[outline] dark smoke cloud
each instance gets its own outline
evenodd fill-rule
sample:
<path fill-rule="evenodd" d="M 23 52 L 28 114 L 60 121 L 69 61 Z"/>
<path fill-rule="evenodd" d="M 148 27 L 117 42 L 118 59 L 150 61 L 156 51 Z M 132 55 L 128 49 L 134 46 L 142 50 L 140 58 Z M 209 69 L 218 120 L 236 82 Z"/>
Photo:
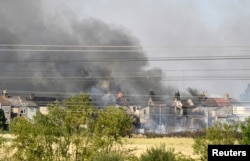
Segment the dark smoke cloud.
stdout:
<path fill-rule="evenodd" d="M 19 1 L 9 0 L 0 2 L 0 44 L 28 44 L 51 45 L 83 45 L 106 46 L 137 46 L 137 48 L 130 47 L 128 48 L 90 48 L 94 50 L 132 50 L 136 49 L 142 52 L 82 52 L 62 51 L 58 52 L 46 51 L 18 51 L 14 52 L 0 51 L 1 65 L 1 79 L 0 88 L 15 91 L 26 91 L 55 92 L 59 93 L 68 92 L 92 92 L 101 97 L 98 101 L 109 102 L 114 102 L 115 96 L 111 95 L 121 91 L 128 94 L 132 103 L 144 102 L 148 97 L 149 90 L 153 90 L 158 94 L 173 94 L 172 90 L 162 85 L 161 80 L 163 75 L 160 69 L 155 69 L 145 70 L 144 68 L 148 66 L 148 61 L 108 61 L 113 58 L 118 60 L 130 58 L 147 60 L 138 40 L 126 30 L 120 27 L 107 24 L 99 20 L 92 18 L 87 18 L 80 21 L 72 17 L 63 22 L 61 20 L 65 19 L 62 14 L 55 17 L 45 16 L 42 4 L 37 1 L 31 1 L 25 0 Z M 0 49 L 17 49 L 70 50 L 75 48 L 69 47 L 65 48 L 61 47 L 11 47 L 1 46 Z M 81 79 L 58 79 L 64 77 L 81 77 Z M 144 77 L 142 78 L 129 77 L 121 79 L 117 79 L 118 75 L 119 77 L 130 76 Z M 91 49 L 87 47 L 78 49 L 87 50 Z M 53 79 L 44 79 L 47 77 L 57 77 Z M 106 61 L 95 61 L 96 59 Z M 94 77 L 100 79 L 91 79 Z M 34 79 L 26 79 L 30 77 Z M 12 79 L 9 77 L 16 77 Z"/>
<path fill-rule="evenodd" d="M 196 89 L 190 87 L 188 88 L 187 89 L 188 93 L 192 96 L 196 97 L 200 95 L 202 93 Z"/>

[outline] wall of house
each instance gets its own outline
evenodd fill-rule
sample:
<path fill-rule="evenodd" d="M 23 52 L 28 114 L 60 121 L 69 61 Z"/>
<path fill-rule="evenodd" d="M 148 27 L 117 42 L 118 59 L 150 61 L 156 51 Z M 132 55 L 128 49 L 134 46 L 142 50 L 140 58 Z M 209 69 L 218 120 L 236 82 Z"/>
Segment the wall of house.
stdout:
<path fill-rule="evenodd" d="M 151 107 L 145 107 L 141 109 L 140 108 L 139 113 L 140 123 L 144 123 L 148 121 L 147 120 L 151 119 L 149 118 L 150 114 L 150 110 L 148 109 Z"/>
<path fill-rule="evenodd" d="M 233 106 L 233 114 L 237 116 L 238 117 L 240 121 L 244 121 L 248 118 L 250 117 L 250 106 Z"/>
<path fill-rule="evenodd" d="M 48 107 L 44 106 L 41 106 L 39 109 L 40 113 L 46 115 L 48 114 Z"/>
<path fill-rule="evenodd" d="M 31 120 L 33 120 L 34 117 L 38 111 L 38 108 L 34 107 L 27 107 L 27 118 Z"/>

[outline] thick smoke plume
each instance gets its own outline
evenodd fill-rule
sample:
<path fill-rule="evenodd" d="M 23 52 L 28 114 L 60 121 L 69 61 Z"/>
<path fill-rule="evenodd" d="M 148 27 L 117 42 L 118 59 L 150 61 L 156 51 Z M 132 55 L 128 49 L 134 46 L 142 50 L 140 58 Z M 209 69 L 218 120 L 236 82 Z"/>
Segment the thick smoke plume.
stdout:
<path fill-rule="evenodd" d="M 0 88 L 15 91 L 55 92 L 60 94 L 74 92 L 85 92 L 94 93 L 98 100 L 97 104 L 105 104 L 115 101 L 115 94 L 120 91 L 129 97 L 130 103 L 143 103 L 148 97 L 149 90 L 153 90 L 158 94 L 173 94 L 172 90 L 163 86 L 161 80 L 163 75 L 160 69 L 145 70 L 148 64 L 147 59 L 142 49 L 138 40 L 126 30 L 122 28 L 107 24 L 93 18 L 87 18 L 80 21 L 72 17 L 63 15 L 58 15 L 54 17 L 45 16 L 44 10 L 39 1 L 30 1 L 26 0 L 20 1 L 9 0 L 7 1 L 1 1 L 0 8 L 0 49 L 1 69 Z M 43 46 L 8 46 L 3 44 L 14 44 L 45 45 Z"/>

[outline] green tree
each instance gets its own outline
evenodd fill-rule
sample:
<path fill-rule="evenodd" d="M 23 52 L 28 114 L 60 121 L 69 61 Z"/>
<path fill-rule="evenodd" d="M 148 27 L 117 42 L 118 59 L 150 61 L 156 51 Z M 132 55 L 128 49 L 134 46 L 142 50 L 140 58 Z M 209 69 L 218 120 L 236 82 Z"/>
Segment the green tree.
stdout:
<path fill-rule="evenodd" d="M 122 145 L 123 143 L 121 138 L 129 134 L 133 131 L 133 128 L 134 118 L 128 115 L 127 114 L 123 109 L 114 107 L 108 107 L 105 109 L 99 110 L 98 113 L 98 118 L 96 121 L 94 129 L 94 144 L 95 148 L 106 151 L 106 152 L 110 152 L 114 146 L 115 145 Z"/>
<path fill-rule="evenodd" d="M 4 109 L 0 109 L 0 130 L 3 130 L 5 126 L 6 120 L 7 120 L 5 116 L 5 114 L 3 110 Z"/>
<path fill-rule="evenodd" d="M 38 158 L 34 157 L 36 156 L 31 154 L 34 152 L 32 148 L 38 145 L 33 145 L 35 144 L 39 144 L 39 142 L 37 142 L 36 138 L 33 137 L 33 126 L 31 122 L 30 122 L 26 119 L 22 117 L 16 117 L 11 123 L 10 125 L 11 133 L 15 135 L 16 137 L 17 138 L 13 139 L 13 145 L 12 143 L 13 148 L 17 149 L 17 150 L 15 154 L 14 152 L 13 159 L 20 160 L 29 160 L 33 159 L 34 160 L 38 160 Z"/>
<path fill-rule="evenodd" d="M 48 115 L 43 115 L 38 113 L 34 119 L 34 123 L 29 122 L 29 121 L 22 117 L 18 117 L 12 121 L 10 126 L 10 130 L 16 137 L 13 142 L 13 145 L 17 150 L 13 156 L 14 159 L 21 160 L 84 160 L 90 155 L 90 151 L 87 147 L 90 142 L 91 133 L 90 131 L 93 123 L 92 119 L 93 107 L 90 102 L 88 95 L 83 94 L 78 96 L 73 97 L 66 100 L 63 107 L 58 103 L 53 104 L 48 106 L 49 111 Z"/>
<path fill-rule="evenodd" d="M 194 139 L 194 146 L 193 144 L 194 153 L 200 156 L 200 160 L 205 161 L 207 160 L 207 148 L 209 144 L 220 145 L 231 145 L 237 143 L 238 139 L 238 134 L 239 124 L 235 123 L 225 123 L 217 122 L 211 127 L 206 130 L 206 134 L 205 137 L 198 137 Z"/>
<path fill-rule="evenodd" d="M 64 118 L 65 124 L 65 134 L 64 134 L 66 138 L 70 138 L 71 142 L 71 148 L 73 148 L 73 152 L 72 154 L 76 160 L 83 160 L 90 156 L 92 152 L 92 149 L 90 148 L 91 140 L 93 134 L 94 118 L 94 109 L 89 97 L 89 95 L 85 94 L 81 94 L 81 95 L 73 97 L 70 98 L 65 101 L 65 107 L 66 107 L 65 111 L 66 113 Z"/>
<path fill-rule="evenodd" d="M 246 145 L 250 145 L 250 118 L 248 118 L 246 122 L 241 124 L 242 139 L 241 141 L 240 139 L 240 144 Z"/>
<path fill-rule="evenodd" d="M 81 95 L 68 98 L 63 105 L 57 103 L 49 105 L 48 110 L 49 111 L 47 115 L 43 115 L 39 112 L 34 118 L 34 122 L 31 123 L 30 121 L 22 117 L 15 118 L 10 124 L 10 132 L 15 135 L 12 148 L 16 150 L 13 155 L 12 160 L 34 161 L 39 160 L 56 161 L 66 161 L 70 160 L 83 161 L 92 159 L 96 152 L 102 152 L 100 151 L 110 152 L 114 149 L 114 145 L 122 145 L 122 136 L 131 131 L 133 128 L 132 124 L 134 120 L 121 109 L 117 108 L 107 108 L 107 110 L 100 110 L 97 117 L 88 95 L 82 93 Z"/>

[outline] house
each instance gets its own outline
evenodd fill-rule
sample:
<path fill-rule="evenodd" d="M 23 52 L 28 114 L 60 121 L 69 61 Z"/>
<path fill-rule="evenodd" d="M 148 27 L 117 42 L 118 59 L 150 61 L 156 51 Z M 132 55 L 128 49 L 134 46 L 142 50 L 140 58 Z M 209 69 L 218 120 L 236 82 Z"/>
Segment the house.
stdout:
<path fill-rule="evenodd" d="M 167 132 L 165 127 L 169 124 L 172 119 L 171 120 L 170 110 L 170 106 L 165 105 L 167 104 L 161 104 L 163 105 L 158 104 L 157 106 L 149 106 L 138 109 L 139 111 L 139 118 L 140 120 L 141 128 L 144 128 L 146 132 L 156 132 L 158 128 L 164 126 L 165 131 L 160 131 L 163 133 Z"/>
<path fill-rule="evenodd" d="M 147 104 L 149 107 L 155 107 L 161 105 L 159 104 L 163 104 L 163 102 L 160 97 L 158 94 L 158 96 L 154 94 L 156 93 L 154 91 L 150 91 L 149 94 L 149 96 Z"/>
<path fill-rule="evenodd" d="M 11 96 L 13 97 L 9 97 L 8 99 L 11 104 L 12 111 L 12 115 L 11 118 L 18 117 L 16 116 L 20 116 L 30 119 L 28 120 L 33 120 L 33 118 L 39 110 L 37 104 L 34 102 L 26 99 L 19 96 Z"/>
<path fill-rule="evenodd" d="M 234 106 L 240 106 L 240 102 L 232 98 L 231 99 L 227 93 L 225 93 L 224 97 L 220 97 L 208 98 L 203 102 L 202 107 L 204 107 L 204 109 L 206 109 L 207 125 L 208 127 L 218 121 L 222 122 L 237 121 L 239 120 L 237 116 L 233 113 Z"/>
<path fill-rule="evenodd" d="M 188 129 L 203 129 L 212 125 L 217 121 L 224 121 L 222 122 L 233 120 L 237 121 L 237 117 L 233 114 L 233 107 L 240 104 L 236 99 L 230 98 L 228 94 L 227 93 L 222 97 L 206 97 L 204 93 L 199 94 L 195 97 L 188 98 L 188 97 L 184 98 L 184 99 L 180 97 L 180 94 L 176 94 L 174 103 L 173 104 L 173 108 L 175 108 L 175 112 L 178 117 L 183 119 L 183 124 L 182 125 L 186 127 Z"/>
<path fill-rule="evenodd" d="M 225 97 L 218 97 L 208 98 L 203 102 L 203 106 L 206 107 L 217 107 L 215 108 L 220 107 L 218 108 L 225 107 L 231 107 L 236 105 L 240 105 L 241 103 L 234 99 L 229 97 L 229 96 L 226 92 L 224 96 Z"/>
<path fill-rule="evenodd" d="M 26 108 L 26 116 L 29 120 L 33 120 L 34 116 L 36 115 L 39 110 L 39 108 L 37 104 L 33 101 L 27 100 L 27 98 L 20 98 L 22 99 L 22 103 Z"/>
<path fill-rule="evenodd" d="M 51 104 L 58 100 L 54 97 L 48 97 L 36 96 L 32 93 L 27 97 L 16 96 L 8 97 L 8 101 L 9 101 L 11 105 L 12 113 L 11 118 L 18 117 L 16 116 L 21 116 L 26 118 L 30 120 L 33 120 L 34 116 L 38 113 L 36 112 L 40 112 L 43 114 L 47 114 L 48 112 L 48 104 Z"/>
<path fill-rule="evenodd" d="M 233 116 L 234 114 L 237 118 L 238 116 L 238 120 L 243 122 L 247 120 L 250 116 L 250 106 L 248 105 L 238 105 L 233 106 Z"/>
<path fill-rule="evenodd" d="M 18 116 L 22 116 L 26 117 L 26 110 L 27 110 L 25 106 L 22 103 L 20 96 L 11 96 L 13 97 L 9 97 L 8 99 L 11 104 L 11 110 L 12 108 L 11 114 L 11 118 L 14 118 Z"/>
<path fill-rule="evenodd" d="M 9 123 L 11 119 L 11 104 L 8 100 L 8 95 L 5 89 L 0 97 L 0 110 L 1 108 L 4 112 L 6 120 L 7 118 L 6 122 Z"/>
<path fill-rule="evenodd" d="M 36 104 L 39 111 L 40 112 L 43 114 L 48 114 L 48 105 L 54 103 L 58 100 L 59 101 L 63 99 L 61 98 L 49 97 L 39 96 L 35 96 L 34 92 L 33 94 L 32 92 L 29 96 L 29 97 L 26 98 L 27 101 L 34 102 Z"/>

